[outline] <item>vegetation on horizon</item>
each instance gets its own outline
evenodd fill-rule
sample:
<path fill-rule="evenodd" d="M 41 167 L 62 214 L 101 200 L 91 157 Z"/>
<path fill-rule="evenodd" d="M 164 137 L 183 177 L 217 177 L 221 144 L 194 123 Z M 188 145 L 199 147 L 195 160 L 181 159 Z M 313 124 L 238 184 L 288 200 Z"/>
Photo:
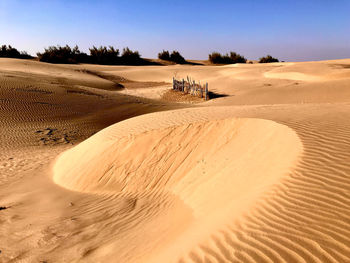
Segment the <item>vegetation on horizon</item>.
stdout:
<path fill-rule="evenodd" d="M 127 48 L 123 48 L 123 52 L 121 56 L 121 60 L 123 64 L 124 63 L 130 65 L 136 65 L 140 64 L 143 59 L 141 59 L 141 57 L 138 51 L 133 51 L 126 47 Z"/>
<path fill-rule="evenodd" d="M 185 59 L 179 52 L 174 50 L 171 54 L 166 50 L 161 51 L 163 52 L 158 53 L 158 58 L 163 60 L 175 62 L 177 64 L 185 64 L 187 63 Z"/>
<path fill-rule="evenodd" d="M 80 51 L 77 45 L 73 48 L 67 45 L 63 47 L 59 46 L 51 46 L 44 49 L 46 50 L 42 53 L 37 52 L 37 54 L 39 61 L 47 62 L 51 63 L 72 64 L 83 62 L 87 62 L 88 60 L 88 55 L 85 53 L 80 52 Z"/>
<path fill-rule="evenodd" d="M 165 60 L 170 61 L 170 55 L 169 51 L 167 51 L 163 50 L 162 52 L 158 53 L 158 58 L 162 60 Z"/>
<path fill-rule="evenodd" d="M 279 61 L 278 59 L 271 56 L 272 55 L 268 55 L 264 57 L 262 57 L 259 59 L 259 63 L 266 63 L 279 62 Z"/>
<path fill-rule="evenodd" d="M 118 64 L 120 59 L 119 53 L 120 55 L 119 49 L 115 49 L 112 45 L 107 48 L 106 46 L 101 46 L 97 48 L 98 47 L 93 46 L 92 48 L 89 48 L 90 54 L 90 61 L 95 64 L 103 64 L 107 65 L 112 64 Z"/>
<path fill-rule="evenodd" d="M 127 47 L 123 49 L 122 53 L 117 49 L 112 46 L 102 46 L 89 48 L 90 55 L 80 51 L 77 45 L 72 48 L 68 45 L 64 46 L 50 46 L 44 49 L 43 53 L 38 52 L 37 55 L 39 61 L 51 63 L 71 64 L 84 63 L 111 65 L 144 65 L 159 64 L 159 63 L 148 60 L 142 58 L 138 51 L 132 51 Z M 224 64 L 247 63 L 247 59 L 243 56 L 235 52 L 232 52 L 224 54 L 217 52 L 212 52 L 209 56 L 209 61 L 213 64 Z M 34 58 L 24 51 L 21 52 L 9 45 L 2 45 L 0 48 L 0 57 L 13 58 L 20 58 L 27 59 Z M 184 64 L 191 63 L 186 61 L 184 57 L 179 52 L 175 50 L 171 53 L 167 50 L 164 50 L 158 54 L 158 58 L 162 60 L 169 61 L 179 64 Z M 272 57 L 271 55 L 268 55 L 259 59 L 259 63 L 265 63 L 280 62 L 277 58 Z M 193 62 L 192 64 L 197 64 Z"/>
<path fill-rule="evenodd" d="M 0 57 L 13 58 L 20 58 L 25 59 L 34 58 L 27 53 L 28 52 L 23 51 L 19 51 L 15 48 L 10 45 L 2 45 L 0 48 Z"/>
<path fill-rule="evenodd" d="M 45 49 L 44 53 L 37 53 L 39 61 L 54 63 L 70 64 L 83 63 L 101 64 L 108 65 L 146 65 L 151 63 L 143 59 L 142 59 L 138 51 L 131 51 L 128 47 L 124 48 L 121 57 L 120 54 L 119 49 L 115 49 L 112 45 L 107 48 L 106 46 L 95 47 L 89 48 L 90 55 L 80 51 L 78 45 L 72 48 L 68 45 L 64 46 L 51 46 Z"/>
<path fill-rule="evenodd" d="M 230 54 L 225 54 L 223 55 L 218 52 L 211 52 L 213 53 L 209 54 L 209 61 L 214 64 L 229 64 L 242 63 L 246 63 L 247 61 L 247 59 L 239 54 L 235 52 L 230 52 Z"/>

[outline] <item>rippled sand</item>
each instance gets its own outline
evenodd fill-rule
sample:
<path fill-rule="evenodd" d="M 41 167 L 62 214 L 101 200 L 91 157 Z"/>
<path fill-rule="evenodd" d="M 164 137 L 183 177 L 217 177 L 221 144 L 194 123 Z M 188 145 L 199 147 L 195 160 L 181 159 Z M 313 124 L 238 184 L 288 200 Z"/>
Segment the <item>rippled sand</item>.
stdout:
<path fill-rule="evenodd" d="M 311 62 L 216 66 L 151 66 L 139 67 L 83 65 L 54 65 L 31 61 L 0 58 L 0 236 L 0 262 L 281 262 L 350 262 L 350 60 Z M 195 79 L 207 82 L 215 97 L 210 101 L 194 104 L 176 103 L 162 100 L 161 95 L 169 86 L 173 75 L 181 78 L 190 75 Z"/>

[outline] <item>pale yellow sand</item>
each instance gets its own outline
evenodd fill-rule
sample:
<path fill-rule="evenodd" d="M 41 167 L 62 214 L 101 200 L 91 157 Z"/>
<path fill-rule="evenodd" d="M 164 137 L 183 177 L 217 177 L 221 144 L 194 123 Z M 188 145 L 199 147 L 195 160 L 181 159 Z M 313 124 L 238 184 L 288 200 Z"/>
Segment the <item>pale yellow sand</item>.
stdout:
<path fill-rule="evenodd" d="M 7 208 L 0 211 L 0 262 L 274 262 L 350 262 L 350 60 L 220 66 L 158 66 L 136 67 L 81 65 L 52 65 L 30 61 L 7 59 L 0 59 L 0 149 L 0 205 Z M 170 82 L 173 75 L 180 77 L 190 76 L 207 83 L 218 98 L 196 105 L 171 103 L 147 98 L 159 98 L 164 86 L 119 91 L 115 82 L 86 72 L 86 70 L 137 81 L 152 82 Z"/>

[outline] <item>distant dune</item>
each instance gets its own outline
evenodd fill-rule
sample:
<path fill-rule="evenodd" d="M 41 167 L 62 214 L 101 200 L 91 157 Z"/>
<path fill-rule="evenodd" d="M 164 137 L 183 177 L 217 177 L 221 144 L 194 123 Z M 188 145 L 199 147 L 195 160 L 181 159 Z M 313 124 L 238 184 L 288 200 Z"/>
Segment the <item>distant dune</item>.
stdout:
<path fill-rule="evenodd" d="M 257 64 L 240 64 L 221 66 L 197 65 L 139 66 L 55 65 L 27 60 L 0 59 L 0 262 L 350 262 L 350 59 L 314 62 Z M 163 99 L 163 93 L 170 89 L 172 77 L 184 78 L 188 75 L 201 82 L 208 82 L 213 98 L 207 102 L 179 103 Z"/>

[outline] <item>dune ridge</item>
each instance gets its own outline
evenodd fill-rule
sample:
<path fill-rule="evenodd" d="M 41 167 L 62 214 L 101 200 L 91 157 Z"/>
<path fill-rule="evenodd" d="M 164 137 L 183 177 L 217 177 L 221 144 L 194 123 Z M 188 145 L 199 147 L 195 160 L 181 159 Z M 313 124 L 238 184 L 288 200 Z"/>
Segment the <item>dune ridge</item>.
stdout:
<path fill-rule="evenodd" d="M 277 136 L 270 126 L 277 125 L 270 121 L 249 119 L 245 120 L 233 119 L 195 122 L 192 118 L 186 120 L 187 124 L 175 125 L 176 121 L 172 115 L 172 122 L 167 123 L 170 127 L 162 127 L 161 129 L 143 130 L 138 129 L 136 133 L 130 132 L 126 135 L 123 130 L 119 128 L 120 124 L 126 125 L 132 132 L 133 128 L 126 120 L 102 131 L 60 156 L 54 166 L 54 182 L 73 190 L 95 192 L 94 187 L 97 193 L 106 189 L 116 192 L 135 187 L 135 191 L 146 190 L 150 191 L 156 187 L 166 187 L 166 184 L 178 177 L 182 178 L 193 169 L 197 168 L 195 163 L 202 162 L 208 158 L 213 158 L 216 154 L 222 158 L 215 157 L 217 162 L 226 155 L 227 163 L 222 165 L 222 169 L 233 162 L 231 155 L 236 151 L 237 158 L 243 149 L 253 147 L 254 139 L 258 134 L 251 133 L 260 129 L 259 137 L 267 139 L 256 140 L 255 143 L 261 143 L 265 140 L 269 142 L 272 141 L 271 137 Z M 232 139 L 243 144 L 239 147 L 230 144 Z M 300 148 L 295 137 L 293 143 L 297 149 Z M 143 120 L 144 128 L 148 128 L 147 121 Z M 122 187 L 117 184 L 119 180 L 124 182 Z M 141 189 L 137 188 L 138 180 L 141 184 Z M 286 143 L 293 138 L 286 137 Z M 169 118 L 163 114 L 162 118 Z M 288 136 L 286 130 L 283 135 Z M 149 185 L 143 185 L 146 181 Z M 204 166 L 214 165 L 212 163 Z M 164 184 L 159 183 L 164 180 Z"/>

